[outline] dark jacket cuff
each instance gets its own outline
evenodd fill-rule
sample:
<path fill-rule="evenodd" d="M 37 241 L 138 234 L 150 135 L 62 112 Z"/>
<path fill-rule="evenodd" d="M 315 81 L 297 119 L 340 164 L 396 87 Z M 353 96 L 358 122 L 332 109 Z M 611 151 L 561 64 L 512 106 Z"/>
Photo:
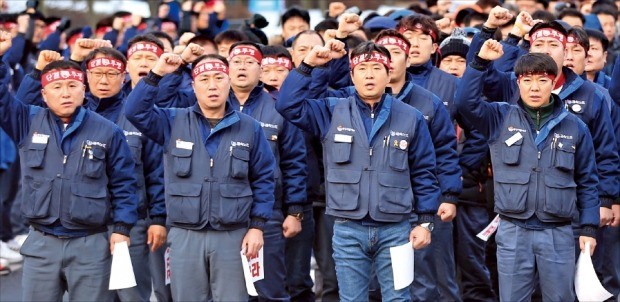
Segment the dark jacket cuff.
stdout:
<path fill-rule="evenodd" d="M 158 86 L 159 83 L 163 77 L 151 71 L 149 71 L 149 72 L 145 78 L 144 79 L 147 84 L 154 86 Z"/>
<path fill-rule="evenodd" d="M 304 209 L 303 205 L 295 204 L 291 205 L 289 205 L 286 210 L 287 215 L 303 213 Z"/>
<path fill-rule="evenodd" d="M 489 38 L 493 37 L 497 29 L 498 28 L 490 28 L 483 26 L 481 31 L 479 35 L 484 40 L 491 39 Z"/>
<path fill-rule="evenodd" d="M 506 43 L 512 45 L 517 46 L 518 44 L 522 39 L 522 38 L 513 34 L 509 33 L 506 39 L 505 40 Z"/>
<path fill-rule="evenodd" d="M 614 199 L 613 198 L 605 197 L 599 197 L 601 203 L 601 207 L 603 207 L 611 209 L 612 204 L 614 203 Z"/>
<path fill-rule="evenodd" d="M 492 61 L 483 59 L 481 58 L 476 54 L 475 58 L 474 59 L 470 64 L 471 67 L 475 69 L 480 71 L 484 71 L 488 70 L 489 66 L 491 65 Z"/>
<path fill-rule="evenodd" d="M 584 226 L 581 228 L 580 235 L 583 236 L 589 237 L 596 238 L 596 235 L 597 227 L 592 226 L 590 225 L 586 225 L 588 226 Z"/>
<path fill-rule="evenodd" d="M 42 71 L 35 68 L 34 67 L 30 74 L 30 76 L 36 80 L 40 80 L 41 78 Z"/>
<path fill-rule="evenodd" d="M 113 233 L 117 233 L 128 237 L 130 236 L 130 231 L 132 227 L 133 226 L 128 224 L 122 223 L 116 223 L 114 226 L 114 228 Z"/>
<path fill-rule="evenodd" d="M 442 194 L 442 196 L 440 198 L 440 203 L 448 203 L 455 204 L 455 206 L 458 202 L 458 195 L 457 195 L 450 193 L 445 193 L 447 194 Z"/>
<path fill-rule="evenodd" d="M 306 76 L 310 76 L 314 67 L 311 66 L 302 61 L 302 62 L 298 68 L 297 69 L 300 73 Z"/>
<path fill-rule="evenodd" d="M 250 222 L 250 224 L 249 228 L 251 228 L 258 229 L 262 231 L 263 230 L 266 223 L 266 220 L 261 218 L 252 218 Z"/>
<path fill-rule="evenodd" d="M 620 205 L 620 197 L 619 197 L 615 199 L 613 203 L 615 205 Z"/>
<path fill-rule="evenodd" d="M 434 214 L 421 214 L 418 216 L 418 220 L 416 224 L 416 225 L 433 222 L 434 224 L 435 216 Z"/>
<path fill-rule="evenodd" d="M 166 224 L 166 216 L 153 216 L 155 217 L 151 217 L 151 225 L 156 225 L 165 226 Z"/>

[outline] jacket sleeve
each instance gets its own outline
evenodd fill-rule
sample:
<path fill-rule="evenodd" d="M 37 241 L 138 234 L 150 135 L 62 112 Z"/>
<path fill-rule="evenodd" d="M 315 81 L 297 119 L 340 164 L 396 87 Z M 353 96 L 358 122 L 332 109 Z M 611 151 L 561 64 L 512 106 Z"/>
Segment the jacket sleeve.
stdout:
<path fill-rule="evenodd" d="M 38 45 L 39 50 L 49 50 L 59 52 L 60 50 L 61 35 L 62 33 L 56 30 L 53 32 L 44 40 Z"/>
<path fill-rule="evenodd" d="M 4 54 L 3 59 L 11 68 L 14 68 L 16 64 L 20 62 L 25 52 L 26 48 L 26 41 L 24 33 L 18 33 L 12 40 L 12 44 L 8 51 Z"/>
<path fill-rule="evenodd" d="M 616 104 L 620 106 L 620 55 L 616 57 L 616 59 L 613 71 L 611 77 L 611 83 L 609 87 L 609 92 L 612 98 Z"/>
<path fill-rule="evenodd" d="M 584 123 L 578 120 L 581 134 L 581 139 L 576 147 L 575 160 L 575 181 L 577 185 L 577 204 L 579 212 L 579 223 L 582 228 L 582 235 L 596 236 L 594 232 L 589 232 L 587 227 L 596 229 L 599 224 L 599 213 L 600 202 L 598 198 L 597 189 L 598 179 L 596 171 L 596 163 L 594 153 L 594 148 L 591 135 Z"/>
<path fill-rule="evenodd" d="M 308 97 L 309 88 L 312 80 L 311 74 L 312 70 L 302 71 L 298 68 L 291 71 L 284 81 L 280 90 L 280 96 L 276 102 L 276 109 L 283 117 L 301 129 L 310 133 L 316 136 L 322 137 L 327 133 L 331 118 L 331 111 L 329 99 L 312 99 Z M 310 69 L 304 63 L 302 68 Z"/>
<path fill-rule="evenodd" d="M 38 106 L 42 107 L 46 107 L 45 103 L 42 96 L 41 91 L 42 87 L 40 79 L 41 77 L 41 72 L 35 68 L 32 72 L 28 74 L 23 78 L 15 96 L 18 99 L 26 104 Z"/>
<path fill-rule="evenodd" d="M 193 89 L 180 89 L 183 87 L 184 75 L 182 75 L 190 69 L 186 66 L 182 66 L 173 73 L 160 77 L 155 74 L 154 73 L 152 79 L 158 84 L 160 88 L 157 95 L 155 103 L 159 108 L 186 108 L 195 104 L 197 102 Z"/>
<path fill-rule="evenodd" d="M 515 64 L 517 60 L 520 56 L 519 46 L 517 45 L 518 41 L 513 37 L 509 36 L 506 40 L 501 42 L 503 49 L 504 54 L 496 61 L 495 60 L 494 65 L 499 71 L 506 72 L 512 72 Z"/>
<path fill-rule="evenodd" d="M 415 197 L 414 212 L 418 217 L 418 223 L 433 222 L 435 214 L 438 208 L 438 200 L 441 192 L 435 175 L 436 167 L 436 160 L 435 153 L 429 131 L 425 121 L 421 113 L 416 112 L 418 122 L 416 123 L 415 136 L 411 141 L 408 151 L 408 158 L 410 170 L 410 175 L 413 193 Z"/>
<path fill-rule="evenodd" d="M 250 228 L 263 229 L 265 222 L 271 218 L 272 211 L 275 200 L 274 192 L 275 190 L 275 180 L 274 172 L 276 165 L 274 156 L 259 124 L 257 121 L 254 125 L 254 148 L 251 149 L 250 156 L 250 166 L 249 176 L 253 197 L 253 201 L 250 213 L 251 222 L 250 223 Z"/>
<path fill-rule="evenodd" d="M 128 236 L 131 228 L 137 221 L 137 217 L 138 200 L 135 194 L 137 187 L 134 172 L 134 161 L 124 135 L 119 127 L 115 127 L 111 145 L 108 149 L 106 171 L 108 178 L 108 187 L 110 194 L 110 198 L 113 208 L 113 216 L 114 230 L 113 232 Z"/>
<path fill-rule="evenodd" d="M 509 105 L 506 103 L 491 103 L 484 101 L 481 91 L 486 72 L 475 68 L 470 64 L 463 75 L 461 84 L 457 90 L 455 101 L 458 112 L 463 118 L 465 122 L 471 125 L 490 141 L 494 138 L 503 118 L 505 110 Z"/>
<path fill-rule="evenodd" d="M 113 29 L 104 34 L 103 39 L 103 40 L 107 40 L 111 42 L 114 48 L 116 48 L 120 45 L 116 45 L 118 40 L 119 31 L 115 29 Z"/>
<path fill-rule="evenodd" d="M 279 145 L 280 150 L 280 169 L 282 174 L 283 188 L 283 206 L 287 207 L 287 211 L 291 213 L 298 213 L 303 211 L 303 206 L 306 202 L 307 198 L 306 193 L 306 184 L 308 177 L 307 173 L 306 154 L 306 147 L 304 137 L 301 131 L 295 126 L 286 120 L 284 123 L 283 136 Z"/>
<path fill-rule="evenodd" d="M 594 145 L 596 157 L 596 166 L 598 171 L 599 181 L 598 193 L 603 206 L 610 207 L 614 199 L 618 197 L 618 185 L 619 161 L 613 125 L 608 107 L 603 95 L 600 91 L 596 90 L 592 97 L 598 99 L 591 102 L 597 108 L 593 108 L 594 117 L 588 126 Z"/>
<path fill-rule="evenodd" d="M 153 224 L 165 226 L 167 214 L 166 213 L 164 193 L 164 176 L 163 153 L 163 147 L 157 144 L 150 139 L 146 138 L 142 149 L 143 167 L 143 171 L 145 178 L 145 182 L 147 197 L 149 208 L 149 216 L 151 219 L 151 224 Z"/>
<path fill-rule="evenodd" d="M 446 202 L 456 204 L 458 201 L 458 197 L 462 190 L 461 175 L 461 170 L 459 166 L 459 159 L 456 148 L 456 134 L 447 110 L 437 97 L 435 104 L 435 113 L 434 117 L 428 126 L 435 152 L 437 161 L 436 171 L 441 191 L 440 203 Z"/>
<path fill-rule="evenodd" d="M 0 60 L 0 87 L 0 125 L 9 137 L 14 141 L 16 145 L 20 144 L 24 137 L 28 135 L 30 124 L 31 111 L 35 112 L 39 108 L 31 108 L 31 106 L 24 104 L 17 99 L 9 92 L 8 85 L 4 79 L 10 76 L 7 65 L 2 61 Z"/>
<path fill-rule="evenodd" d="M 129 41 L 134 37 L 138 35 L 139 31 L 137 27 L 133 26 L 129 27 L 124 33 L 122 42 L 118 49 L 121 53 L 125 54 L 127 53 Z"/>
<path fill-rule="evenodd" d="M 139 82 L 128 96 L 126 100 L 125 113 L 128 120 L 138 129 L 149 138 L 160 145 L 164 145 L 168 140 L 170 136 L 172 121 L 172 111 L 158 108 L 154 105 L 154 101 L 159 89 L 157 85 L 153 80 L 154 75 L 151 71 L 147 76 Z"/>
<path fill-rule="evenodd" d="M 336 90 L 347 87 L 352 85 L 350 73 L 349 60 L 349 56 L 345 55 L 339 59 L 331 60 L 328 64 L 329 73 L 327 78 L 329 79 L 329 88 Z M 348 54 L 350 51 L 347 46 L 345 49 Z"/>

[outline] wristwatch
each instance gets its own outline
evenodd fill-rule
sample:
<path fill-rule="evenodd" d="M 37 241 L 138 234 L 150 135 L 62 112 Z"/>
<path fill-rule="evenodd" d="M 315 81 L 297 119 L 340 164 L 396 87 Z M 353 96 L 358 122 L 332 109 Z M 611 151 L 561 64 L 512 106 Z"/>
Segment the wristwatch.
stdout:
<path fill-rule="evenodd" d="M 295 217 L 298 221 L 303 221 L 304 215 L 303 211 L 298 213 L 291 213 L 287 215 Z"/>
<path fill-rule="evenodd" d="M 434 229 L 434 223 L 430 222 L 426 222 L 428 223 L 423 223 L 419 225 L 421 227 L 429 231 L 430 232 L 432 232 Z"/>

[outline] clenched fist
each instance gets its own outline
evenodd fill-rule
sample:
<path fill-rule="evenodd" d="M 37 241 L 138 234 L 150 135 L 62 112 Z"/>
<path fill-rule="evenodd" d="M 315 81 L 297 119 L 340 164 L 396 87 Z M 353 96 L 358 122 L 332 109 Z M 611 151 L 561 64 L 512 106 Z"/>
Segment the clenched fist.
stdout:
<path fill-rule="evenodd" d="M 59 61 L 64 59 L 61 55 L 60 53 L 54 51 L 48 50 L 42 50 L 39 55 L 38 58 L 35 68 L 40 71 L 44 69 L 47 65 L 55 61 Z"/>
<path fill-rule="evenodd" d="M 495 40 L 489 39 L 490 40 L 486 40 L 482 46 L 480 52 L 479 50 L 478 56 L 482 59 L 493 61 L 499 59 L 503 54 L 503 47 L 499 42 Z"/>

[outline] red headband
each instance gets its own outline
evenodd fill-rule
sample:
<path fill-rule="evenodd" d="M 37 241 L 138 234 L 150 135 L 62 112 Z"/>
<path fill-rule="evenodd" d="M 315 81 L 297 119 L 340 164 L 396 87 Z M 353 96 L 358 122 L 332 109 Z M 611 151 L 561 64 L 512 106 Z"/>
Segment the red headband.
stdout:
<path fill-rule="evenodd" d="M 428 35 L 431 36 L 433 42 L 437 42 L 437 37 L 434 31 L 433 31 L 429 28 L 427 28 L 423 25 L 421 23 L 417 23 L 413 25 L 413 28 L 409 27 L 401 27 L 398 31 L 399 33 L 404 34 L 407 30 L 411 30 L 411 31 L 415 30 L 419 30 Z"/>
<path fill-rule="evenodd" d="M 83 36 L 81 32 L 79 33 L 78 33 L 72 36 L 67 40 L 67 44 L 69 45 L 73 45 L 77 40 L 78 39 L 82 38 L 82 36 Z"/>
<path fill-rule="evenodd" d="M 221 72 L 227 74 L 228 74 L 228 68 L 224 63 L 218 62 L 208 62 L 199 65 L 193 68 L 192 72 L 192 76 L 194 79 L 198 76 L 204 73 L 215 71 L 216 72 Z"/>
<path fill-rule="evenodd" d="M 258 63 L 262 63 L 262 56 L 260 52 L 255 47 L 247 45 L 239 45 L 230 51 L 229 58 L 228 60 L 230 61 L 236 56 L 243 55 L 247 55 L 252 57 L 256 59 Z"/>
<path fill-rule="evenodd" d="M 406 42 L 406 41 L 398 37 L 390 36 L 386 36 L 377 41 L 376 44 L 381 45 L 391 45 L 396 46 L 403 50 L 408 56 L 409 53 L 409 47 Z"/>
<path fill-rule="evenodd" d="M 73 80 L 78 81 L 82 83 L 84 82 L 84 75 L 81 70 L 73 69 L 64 69 L 60 70 L 53 70 L 46 73 L 41 76 L 41 80 L 42 88 L 53 82 L 61 80 Z"/>
<path fill-rule="evenodd" d="M 113 68 L 121 72 L 125 72 L 125 67 L 122 61 L 109 57 L 102 57 L 100 58 L 92 59 L 88 64 L 87 69 L 89 70 L 100 67 L 106 67 Z"/>
<path fill-rule="evenodd" d="M 530 43 L 532 43 L 538 39 L 547 37 L 552 38 L 557 40 L 563 44 L 566 44 L 566 40 L 567 40 L 566 36 L 562 33 L 554 29 L 550 28 L 541 28 L 543 29 L 539 29 L 533 33 L 530 37 Z"/>
<path fill-rule="evenodd" d="M 155 54 L 159 57 L 163 54 L 163 49 L 156 45 L 156 44 L 149 42 L 138 42 L 134 44 L 133 44 L 131 48 L 127 50 L 127 58 L 131 57 L 135 52 L 142 51 L 147 51 L 151 52 Z"/>
<path fill-rule="evenodd" d="M 276 57 L 278 58 L 272 57 L 266 57 L 262 59 L 261 64 L 263 66 L 273 65 L 285 67 L 286 68 L 290 71 L 292 68 L 292 64 L 291 60 L 285 57 Z"/>
<path fill-rule="evenodd" d="M 377 62 L 383 64 L 389 71 L 390 67 L 390 59 L 386 56 L 385 55 L 378 52 L 373 52 L 370 54 L 361 54 L 355 57 L 351 58 L 350 63 L 350 67 L 352 71 L 357 65 L 358 65 L 364 62 Z"/>

